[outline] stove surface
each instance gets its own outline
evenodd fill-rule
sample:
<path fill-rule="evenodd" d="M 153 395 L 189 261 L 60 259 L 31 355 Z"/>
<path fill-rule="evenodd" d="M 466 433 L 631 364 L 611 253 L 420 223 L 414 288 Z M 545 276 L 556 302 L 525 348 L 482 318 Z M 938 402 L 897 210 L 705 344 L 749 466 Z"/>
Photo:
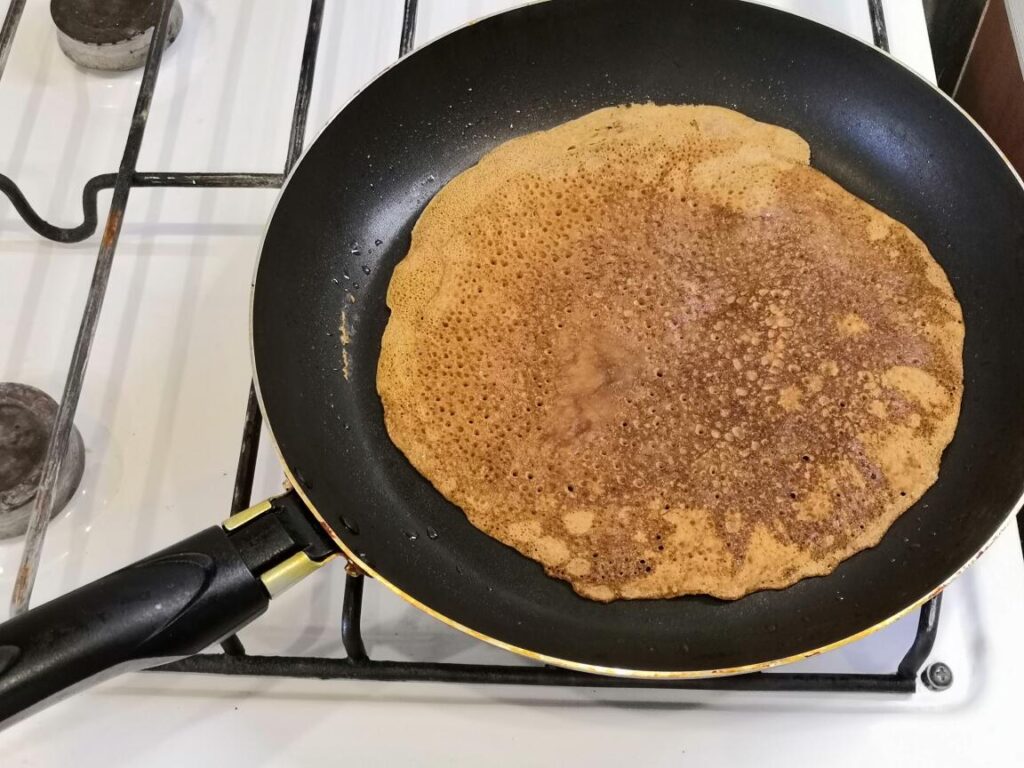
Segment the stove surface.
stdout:
<path fill-rule="evenodd" d="M 621 764 L 624 756 L 649 764 L 802 765 L 858 766 L 877 759 L 909 766 L 1024 765 L 1024 746 L 1015 733 L 1017 701 L 1024 684 L 1019 645 L 1024 633 L 1024 561 L 1013 525 L 946 594 L 933 660 L 948 662 L 956 678 L 951 690 L 902 696 L 528 688 L 406 683 L 326 682 L 140 673 L 123 677 L 68 700 L 0 734 L 4 766 L 176 766 L 186 763 L 273 766 L 342 755 L 353 764 Z M 253 263 L 276 190 L 134 189 L 131 196 L 76 421 L 86 447 L 85 475 L 76 496 L 50 526 L 33 599 L 36 605 L 228 516 L 249 377 L 248 300 Z M 139 163 L 139 170 L 280 172 L 284 159 L 309 5 L 274 0 L 182 0 L 185 26 L 165 55 Z M 142 70 L 104 74 L 78 69 L 61 53 L 45 2 L 28 3 L 0 89 L 0 163 L 45 218 L 67 226 L 81 221 L 81 188 L 88 178 L 117 168 Z M 0 200 L 0 380 L 27 382 L 59 398 L 90 279 L 99 237 L 77 245 L 54 245 L 29 230 L 6 202 Z M 338 0 L 327 4 L 307 131 L 308 140 L 353 93 L 397 57 L 403 0 Z M 345 569 L 338 564 L 274 601 L 268 613 L 240 634 L 250 653 L 342 656 L 339 628 Z M 363 610 L 364 635 L 373 658 L 514 664 L 526 662 L 444 626 L 368 581 Z M 874 635 L 786 670 L 891 672 L 911 643 L 917 612 Z M 934 81 L 922 7 L 914 0 L 884 0 L 892 54 Z M 460 24 L 518 3 L 513 0 L 420 0 L 416 39 L 420 45 Z M 871 42 L 868 0 L 775 0 L 768 4 L 808 16 Z M 5 616 L 22 541 L 0 541 L 0 617 Z M 253 498 L 276 492 L 283 479 L 271 446 L 263 440 Z M 101 217 L 109 203 L 109 192 L 100 194 Z"/>

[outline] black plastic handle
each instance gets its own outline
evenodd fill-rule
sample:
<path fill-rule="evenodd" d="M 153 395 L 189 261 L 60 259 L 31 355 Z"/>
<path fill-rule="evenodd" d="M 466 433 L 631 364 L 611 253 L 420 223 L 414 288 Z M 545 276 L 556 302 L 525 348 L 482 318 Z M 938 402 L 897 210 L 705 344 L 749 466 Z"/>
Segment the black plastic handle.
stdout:
<path fill-rule="evenodd" d="M 223 528 L 212 527 L 169 548 L 16 617 L 0 625 L 0 727 L 4 727 L 68 693 L 122 671 L 138 669 L 197 653 L 248 623 L 266 610 L 270 596 L 260 579 L 254 575 Z"/>

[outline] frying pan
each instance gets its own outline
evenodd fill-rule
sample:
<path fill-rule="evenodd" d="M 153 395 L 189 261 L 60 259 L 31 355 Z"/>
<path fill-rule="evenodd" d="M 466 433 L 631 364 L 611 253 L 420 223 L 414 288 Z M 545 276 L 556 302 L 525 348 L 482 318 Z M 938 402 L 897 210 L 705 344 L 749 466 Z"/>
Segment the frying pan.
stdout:
<path fill-rule="evenodd" d="M 106 578 L 0 625 L 0 720 L 10 720 L 115 668 L 143 666 L 197 652 L 263 612 L 270 596 L 339 553 L 425 611 L 484 640 L 550 663 L 599 673 L 653 677 L 709 676 L 766 668 L 835 647 L 888 624 L 939 591 L 979 554 L 1019 508 L 1024 487 L 1024 356 L 1018 352 L 1024 333 L 1024 187 L 994 145 L 949 99 L 904 67 L 868 45 L 802 18 L 736 0 L 681 2 L 677 0 L 554 0 L 521 8 L 462 28 L 401 61 L 354 98 L 324 129 L 286 183 L 266 232 L 252 293 L 252 353 L 261 404 L 293 490 Z M 413 469 L 387 437 L 374 381 L 380 341 L 389 314 L 383 299 L 392 269 L 407 251 L 412 225 L 432 195 L 447 181 L 506 139 L 555 125 L 609 104 L 645 102 L 718 104 L 791 129 L 809 140 L 814 166 L 919 234 L 948 274 L 965 315 L 964 396 L 960 422 L 934 486 L 896 522 L 878 546 L 847 559 L 833 574 L 727 602 L 699 596 L 602 604 L 579 598 L 564 582 L 546 577 L 539 565 L 480 532 Z M 344 309 L 351 339 L 343 349 L 337 330 Z"/>

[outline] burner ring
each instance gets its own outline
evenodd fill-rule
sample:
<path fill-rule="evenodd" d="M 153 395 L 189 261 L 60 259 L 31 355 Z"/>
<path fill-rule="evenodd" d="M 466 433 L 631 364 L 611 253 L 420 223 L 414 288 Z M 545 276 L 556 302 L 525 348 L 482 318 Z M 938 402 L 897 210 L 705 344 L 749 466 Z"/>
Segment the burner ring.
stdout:
<path fill-rule="evenodd" d="M 50 396 L 40 390 L 23 384 L 5 382 L 0 384 L 0 539 L 22 535 L 26 530 L 40 479 L 50 433 L 54 423 L 58 406 Z M 84 469 L 84 443 L 78 430 L 73 427 L 67 454 L 62 464 L 54 492 L 53 517 L 61 510 L 72 497 L 80 482 Z"/>
<path fill-rule="evenodd" d="M 163 6 L 163 0 L 51 0 L 51 16 L 57 28 L 59 44 L 63 52 L 73 61 L 83 67 L 102 70 L 129 70 L 143 65 Z M 169 21 L 168 46 L 175 40 L 182 26 L 183 15 L 180 3 L 175 0 Z"/>

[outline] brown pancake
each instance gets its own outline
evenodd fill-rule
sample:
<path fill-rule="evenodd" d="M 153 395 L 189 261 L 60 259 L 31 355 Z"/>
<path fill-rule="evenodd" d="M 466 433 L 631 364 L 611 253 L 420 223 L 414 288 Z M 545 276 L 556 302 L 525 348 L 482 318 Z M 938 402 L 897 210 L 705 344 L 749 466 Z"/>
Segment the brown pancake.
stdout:
<path fill-rule="evenodd" d="M 808 144 L 791 132 L 718 107 L 645 105 L 602 109 L 556 128 L 506 142 L 450 182 L 431 202 L 415 226 L 409 253 L 395 270 L 387 297 L 392 313 L 383 338 L 377 381 L 390 437 L 416 468 L 483 531 L 536 560 L 582 595 L 600 601 L 704 593 L 727 599 L 829 572 L 848 556 L 876 544 L 892 523 L 935 481 L 943 449 L 953 437 L 962 393 L 963 317 L 946 276 L 916 235 L 810 167 Z"/>

